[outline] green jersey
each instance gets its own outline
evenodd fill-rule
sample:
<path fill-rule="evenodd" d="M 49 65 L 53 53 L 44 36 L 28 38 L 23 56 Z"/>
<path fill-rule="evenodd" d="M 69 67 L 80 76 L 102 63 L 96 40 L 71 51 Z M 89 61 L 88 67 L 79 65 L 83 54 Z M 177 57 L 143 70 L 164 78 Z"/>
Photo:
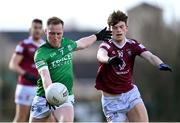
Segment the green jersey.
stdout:
<path fill-rule="evenodd" d="M 67 87 L 69 94 L 69 95 L 73 94 L 72 87 L 73 89 L 73 68 L 72 57 L 72 53 L 77 47 L 77 45 L 75 41 L 70 40 L 63 38 L 62 37 L 61 46 L 60 48 L 55 48 L 51 46 L 48 42 L 48 41 L 40 47 L 38 49 L 35 54 L 34 59 L 36 66 L 36 67 L 38 70 L 38 71 L 45 68 L 48 69 L 49 69 L 50 75 L 52 82 L 58 82 L 63 84 Z M 39 79 L 37 83 L 37 96 L 44 96 L 45 94 L 44 87 L 43 89 L 42 79 Z"/>

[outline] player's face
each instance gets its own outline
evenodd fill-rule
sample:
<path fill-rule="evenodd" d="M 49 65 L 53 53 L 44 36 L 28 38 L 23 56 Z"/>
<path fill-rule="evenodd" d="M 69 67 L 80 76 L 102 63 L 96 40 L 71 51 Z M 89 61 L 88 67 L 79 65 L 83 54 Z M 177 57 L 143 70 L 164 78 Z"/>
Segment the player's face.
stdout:
<path fill-rule="evenodd" d="M 46 31 L 47 37 L 48 40 L 51 45 L 55 47 L 60 47 L 61 43 L 61 41 L 63 34 L 63 25 L 62 24 L 58 24 L 56 25 L 49 25 Z"/>
<path fill-rule="evenodd" d="M 30 31 L 31 33 L 31 37 L 32 35 L 33 39 L 38 40 L 42 37 L 43 31 L 43 29 L 42 24 L 38 23 L 32 23 Z"/>
<path fill-rule="evenodd" d="M 111 27 L 113 39 L 118 42 L 120 42 L 124 40 L 125 38 L 125 36 L 128 30 L 127 27 L 126 23 L 122 21 L 119 22 L 115 25 Z"/>

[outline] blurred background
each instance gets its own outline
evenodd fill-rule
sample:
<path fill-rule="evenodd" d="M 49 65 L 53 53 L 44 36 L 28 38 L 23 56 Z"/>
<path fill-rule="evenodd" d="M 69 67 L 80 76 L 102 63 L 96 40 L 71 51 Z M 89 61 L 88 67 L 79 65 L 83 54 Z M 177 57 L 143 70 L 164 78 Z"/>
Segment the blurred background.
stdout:
<path fill-rule="evenodd" d="M 162 121 L 167 122 L 180 121 L 180 72 L 177 71 L 180 67 L 179 59 L 180 53 L 180 7 L 178 7 L 178 0 L 131 0 L 127 1 L 123 0 L 57 0 L 46 1 L 40 0 L 31 0 L 27 1 L 21 0 L 13 0 L 15 1 L 7 0 L 0 0 L 0 17 L 1 15 L 0 24 L 0 122 L 13 120 L 15 112 L 14 95 L 17 75 L 8 69 L 8 63 L 17 43 L 21 40 L 28 37 L 29 33 L 28 30 L 33 19 L 36 18 L 42 19 L 45 25 L 47 19 L 52 16 L 56 16 L 62 18 L 65 22 L 65 37 L 76 40 L 81 37 L 91 35 L 106 26 L 107 18 L 114 10 L 121 10 L 127 13 L 129 17 L 129 31 L 127 37 L 135 39 L 142 43 L 153 53 L 161 58 L 166 63 L 172 66 L 174 72 L 161 72 L 155 67 L 151 65 L 146 61 L 138 57 L 136 60 L 134 72 L 134 77 L 135 81 L 138 86 L 143 98 L 149 114 L 150 121 L 155 121 L 159 122 Z M 76 98 L 75 109 L 75 121 L 90 122 L 98 122 L 105 121 L 105 119 L 101 109 L 100 94 L 94 87 L 97 67 L 96 53 L 100 42 L 98 42 L 83 51 L 74 52 L 74 73 L 75 79 L 74 83 L 75 87 L 74 89 Z"/>

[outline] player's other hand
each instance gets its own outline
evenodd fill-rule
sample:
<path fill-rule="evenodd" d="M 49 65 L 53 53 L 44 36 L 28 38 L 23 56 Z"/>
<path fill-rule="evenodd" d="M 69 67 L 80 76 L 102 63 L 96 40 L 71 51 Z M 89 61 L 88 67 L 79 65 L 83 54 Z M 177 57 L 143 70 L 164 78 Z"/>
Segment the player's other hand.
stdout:
<path fill-rule="evenodd" d="M 112 56 L 114 57 L 109 57 L 108 62 L 110 64 L 114 66 L 118 66 L 121 65 L 121 67 L 123 63 L 122 59 L 117 56 Z"/>
<path fill-rule="evenodd" d="M 53 105 L 51 105 L 46 99 L 46 107 L 47 105 L 50 110 L 53 109 L 55 110 L 57 108 Z"/>
<path fill-rule="evenodd" d="M 163 63 L 159 65 L 159 70 L 164 71 L 168 71 L 172 72 L 172 68 L 168 65 Z"/>
<path fill-rule="evenodd" d="M 38 78 L 31 74 L 26 72 L 23 76 L 25 79 L 30 81 L 36 84 L 38 79 Z"/>
<path fill-rule="evenodd" d="M 107 30 L 107 27 L 104 28 L 104 29 L 95 34 L 97 38 L 98 41 L 102 40 L 103 41 L 109 41 L 107 40 L 111 39 L 112 33 L 112 31 Z"/>

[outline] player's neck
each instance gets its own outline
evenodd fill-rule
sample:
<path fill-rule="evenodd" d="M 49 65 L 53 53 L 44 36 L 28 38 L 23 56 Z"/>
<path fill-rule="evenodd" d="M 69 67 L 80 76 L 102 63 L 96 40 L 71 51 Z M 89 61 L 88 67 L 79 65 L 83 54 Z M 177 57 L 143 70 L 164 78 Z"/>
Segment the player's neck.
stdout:
<path fill-rule="evenodd" d="M 115 40 L 113 41 L 117 44 L 116 45 L 122 46 L 126 43 L 126 39 L 122 39 L 124 40 Z"/>
<path fill-rule="evenodd" d="M 36 38 L 32 37 L 33 41 L 37 43 L 40 43 L 41 42 L 41 38 Z"/>
<path fill-rule="evenodd" d="M 50 42 L 52 43 L 49 42 L 50 45 L 55 48 L 60 48 L 61 46 L 61 44 L 59 43 L 54 43 Z"/>

